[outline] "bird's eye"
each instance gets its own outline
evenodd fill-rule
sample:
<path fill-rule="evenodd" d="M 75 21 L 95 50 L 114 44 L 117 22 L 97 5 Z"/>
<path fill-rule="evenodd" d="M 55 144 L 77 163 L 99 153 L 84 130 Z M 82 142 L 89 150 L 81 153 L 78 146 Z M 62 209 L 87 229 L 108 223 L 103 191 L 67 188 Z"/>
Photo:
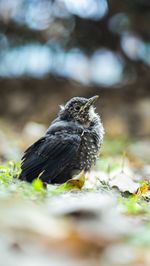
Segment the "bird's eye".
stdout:
<path fill-rule="evenodd" d="M 75 108 L 76 111 L 79 111 L 80 110 L 80 106 L 77 105 Z"/>

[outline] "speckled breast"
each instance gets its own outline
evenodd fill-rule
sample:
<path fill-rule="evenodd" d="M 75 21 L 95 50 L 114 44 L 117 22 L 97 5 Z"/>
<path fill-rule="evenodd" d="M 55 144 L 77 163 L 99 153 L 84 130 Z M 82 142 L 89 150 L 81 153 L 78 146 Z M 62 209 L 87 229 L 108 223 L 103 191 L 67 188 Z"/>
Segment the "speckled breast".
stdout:
<path fill-rule="evenodd" d="M 79 166 L 80 170 L 83 170 L 88 171 L 91 167 L 94 163 L 95 165 L 96 160 L 99 150 L 100 147 L 99 142 L 99 137 L 98 135 L 96 136 L 92 134 L 88 133 L 84 133 L 81 144 L 79 154 Z"/>

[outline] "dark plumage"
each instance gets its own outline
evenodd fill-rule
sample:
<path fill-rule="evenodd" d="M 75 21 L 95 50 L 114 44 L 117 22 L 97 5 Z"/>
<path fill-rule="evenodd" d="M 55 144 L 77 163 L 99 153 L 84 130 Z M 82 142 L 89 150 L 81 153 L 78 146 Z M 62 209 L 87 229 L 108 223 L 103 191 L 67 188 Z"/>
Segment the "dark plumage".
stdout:
<path fill-rule="evenodd" d="M 52 122 L 45 135 L 26 150 L 22 159 L 21 171 L 20 179 L 30 182 L 39 176 L 45 183 L 62 183 L 66 181 L 82 171 L 88 171 L 95 162 L 102 142 L 104 131 L 99 115 L 95 113 L 93 104 L 98 97 L 97 95 L 89 99 L 78 97 L 71 98 L 63 108 L 62 106 L 57 118 Z"/>

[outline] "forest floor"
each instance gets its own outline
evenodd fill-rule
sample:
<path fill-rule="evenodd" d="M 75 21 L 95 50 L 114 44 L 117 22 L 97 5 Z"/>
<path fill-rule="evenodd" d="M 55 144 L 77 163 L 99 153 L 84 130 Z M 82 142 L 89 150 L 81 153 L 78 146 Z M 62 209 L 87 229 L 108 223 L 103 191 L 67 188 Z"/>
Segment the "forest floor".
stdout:
<path fill-rule="evenodd" d="M 38 179 L 34 180 L 31 184 L 18 180 L 18 176 L 20 171 L 20 164 L 19 160 L 4 161 L 0 166 L 0 266 L 32 266 L 66 265 L 71 266 L 78 265 L 127 266 L 150 266 L 150 260 L 150 162 L 148 141 L 136 141 L 118 138 L 116 139 L 110 139 L 106 138 L 104 142 L 100 158 L 98 159 L 95 167 L 87 174 L 82 173 L 76 181 L 72 181 L 64 185 L 48 185 L 46 189 L 42 182 Z"/>

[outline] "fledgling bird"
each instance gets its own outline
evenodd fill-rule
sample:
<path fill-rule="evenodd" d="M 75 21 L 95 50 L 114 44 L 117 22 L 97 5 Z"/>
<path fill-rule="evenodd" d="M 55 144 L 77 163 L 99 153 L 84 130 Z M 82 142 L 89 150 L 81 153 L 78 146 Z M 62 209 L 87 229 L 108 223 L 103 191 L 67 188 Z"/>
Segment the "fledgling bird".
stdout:
<path fill-rule="evenodd" d="M 22 159 L 20 179 L 30 182 L 34 179 L 38 177 L 45 183 L 58 183 L 60 184 L 65 182 L 81 172 L 83 170 L 86 172 L 90 170 L 91 166 L 95 164 L 100 148 L 103 139 L 104 131 L 99 115 L 95 111 L 94 104 L 98 97 L 98 95 L 90 98 L 75 97 L 68 101 L 65 106 L 61 106 L 61 108 L 56 119 L 52 122 L 45 135 L 37 141 L 26 150 Z"/>

